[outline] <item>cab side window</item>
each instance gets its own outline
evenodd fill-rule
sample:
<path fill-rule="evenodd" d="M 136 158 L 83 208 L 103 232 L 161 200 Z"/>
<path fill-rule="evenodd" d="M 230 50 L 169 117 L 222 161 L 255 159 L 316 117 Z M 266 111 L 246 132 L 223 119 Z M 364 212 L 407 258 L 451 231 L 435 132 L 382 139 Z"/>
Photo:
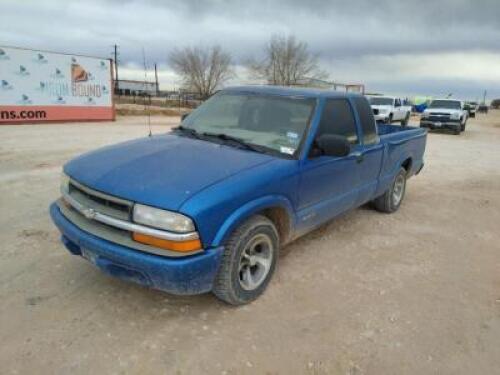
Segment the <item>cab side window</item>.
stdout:
<path fill-rule="evenodd" d="M 363 142 L 365 145 L 369 145 L 377 143 L 379 138 L 378 137 L 376 124 L 373 115 L 370 105 L 368 101 L 365 97 L 355 97 L 354 100 L 354 104 L 358 113 L 360 121 L 363 134 Z"/>
<path fill-rule="evenodd" d="M 328 134 L 344 136 L 352 144 L 358 144 L 359 142 L 354 115 L 351 107 L 348 101 L 344 99 L 327 99 L 323 111 L 316 137 L 317 138 L 324 134 Z"/>

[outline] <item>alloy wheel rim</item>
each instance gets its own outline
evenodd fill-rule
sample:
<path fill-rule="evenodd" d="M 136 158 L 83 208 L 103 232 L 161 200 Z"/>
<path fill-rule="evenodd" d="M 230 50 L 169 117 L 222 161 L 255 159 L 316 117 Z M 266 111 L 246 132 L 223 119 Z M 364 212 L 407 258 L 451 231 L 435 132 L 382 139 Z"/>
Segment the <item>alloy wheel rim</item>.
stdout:
<path fill-rule="evenodd" d="M 238 274 L 240 286 L 245 290 L 255 290 L 263 283 L 269 273 L 273 258 L 273 245 L 271 239 L 266 235 L 262 234 L 258 234 L 249 241 L 242 252 L 239 263 Z"/>
<path fill-rule="evenodd" d="M 399 205 L 399 204 L 402 199 L 404 191 L 405 185 L 405 178 L 402 174 L 398 175 L 395 181 L 392 195 L 393 197 L 393 203 L 395 206 Z"/>

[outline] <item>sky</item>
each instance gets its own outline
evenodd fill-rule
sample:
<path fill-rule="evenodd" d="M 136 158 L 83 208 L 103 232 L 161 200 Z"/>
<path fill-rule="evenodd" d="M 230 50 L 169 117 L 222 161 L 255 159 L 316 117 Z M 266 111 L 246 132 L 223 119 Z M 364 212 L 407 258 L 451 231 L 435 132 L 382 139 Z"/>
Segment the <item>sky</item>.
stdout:
<path fill-rule="evenodd" d="M 421 95 L 442 96 L 452 93 L 454 97 L 465 99 L 481 99 L 485 89 L 489 99 L 500 96 L 500 16 L 499 0 L 330 0 L 227 1 L 223 0 L 110 0 L 62 1 L 0 0 L 0 45 L 15 46 L 69 53 L 111 57 L 112 45 L 119 44 L 120 78 L 144 79 L 143 57 L 142 52 L 144 47 L 148 69 L 147 78 L 154 79 L 150 69 L 154 63 L 158 64 L 161 89 L 171 89 L 179 86 L 180 81 L 168 65 L 168 54 L 175 48 L 220 45 L 232 55 L 237 75 L 229 84 L 252 83 L 243 64 L 250 58 L 261 58 L 265 45 L 273 34 L 292 35 L 307 43 L 311 52 L 318 55 L 320 66 L 334 82 L 366 84 L 366 91 L 407 96 Z"/>

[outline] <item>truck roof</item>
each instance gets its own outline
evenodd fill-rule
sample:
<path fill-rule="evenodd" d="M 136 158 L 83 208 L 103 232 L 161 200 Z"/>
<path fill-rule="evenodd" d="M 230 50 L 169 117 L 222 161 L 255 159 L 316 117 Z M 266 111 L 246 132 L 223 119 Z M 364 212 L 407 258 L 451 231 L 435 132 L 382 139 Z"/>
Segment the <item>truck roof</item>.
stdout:
<path fill-rule="evenodd" d="M 436 100 L 443 101 L 449 101 L 462 102 L 462 101 L 458 99 L 448 98 L 435 98 L 431 100 L 434 101 L 438 101 Z"/>
<path fill-rule="evenodd" d="M 383 95 L 368 95 L 369 98 L 378 98 L 393 99 L 393 100 L 397 98 L 398 97 Z"/>
<path fill-rule="evenodd" d="M 265 85 L 249 85 L 245 86 L 239 86 L 226 88 L 221 91 L 245 92 L 250 93 L 286 96 L 298 96 L 311 98 L 326 97 L 344 98 L 351 97 L 358 97 L 362 94 L 349 92 L 340 92 L 331 90 L 310 88 L 292 87 Z"/>

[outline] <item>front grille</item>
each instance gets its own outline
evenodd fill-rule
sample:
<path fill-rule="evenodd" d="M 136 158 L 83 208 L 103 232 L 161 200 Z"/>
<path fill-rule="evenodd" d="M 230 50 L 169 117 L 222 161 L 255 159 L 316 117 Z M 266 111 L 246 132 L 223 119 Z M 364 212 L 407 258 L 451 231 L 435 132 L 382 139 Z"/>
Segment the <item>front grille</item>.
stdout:
<path fill-rule="evenodd" d="M 439 115 L 431 113 L 429 117 L 427 118 L 431 121 L 435 121 L 440 122 L 438 121 L 444 122 L 449 121 L 450 117 L 449 114 L 443 115 Z"/>
<path fill-rule="evenodd" d="M 430 115 L 433 116 L 448 117 L 450 117 L 450 114 L 449 113 L 435 112 L 430 112 Z"/>
<path fill-rule="evenodd" d="M 69 195 L 78 202 L 84 206 L 106 215 L 123 220 L 130 220 L 132 203 L 127 201 L 104 194 L 88 188 L 72 180 L 69 185 Z"/>

